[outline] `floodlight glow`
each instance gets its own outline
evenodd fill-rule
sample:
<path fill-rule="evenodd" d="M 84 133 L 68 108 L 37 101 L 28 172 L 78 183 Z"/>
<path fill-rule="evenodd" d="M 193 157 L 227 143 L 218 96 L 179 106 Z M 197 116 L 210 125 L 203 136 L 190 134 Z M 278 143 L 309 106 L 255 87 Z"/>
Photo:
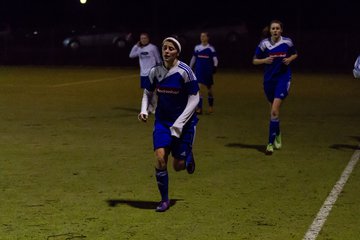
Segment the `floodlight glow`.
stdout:
<path fill-rule="evenodd" d="M 82 4 L 84 4 L 88 1 L 86 0 L 80 0 L 81 5 Z"/>

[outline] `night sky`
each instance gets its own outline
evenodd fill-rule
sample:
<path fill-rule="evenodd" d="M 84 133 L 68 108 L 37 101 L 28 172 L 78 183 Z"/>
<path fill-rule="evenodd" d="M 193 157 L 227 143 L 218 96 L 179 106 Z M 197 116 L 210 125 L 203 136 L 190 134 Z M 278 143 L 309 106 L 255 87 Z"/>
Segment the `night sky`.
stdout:
<path fill-rule="evenodd" d="M 0 22 L 9 24 L 15 27 L 40 26 L 51 27 L 79 25 L 101 24 L 112 27 L 117 26 L 144 29 L 155 29 L 159 31 L 169 31 L 169 29 L 186 28 L 206 23 L 225 24 L 243 22 L 256 29 L 260 29 L 272 19 L 281 19 L 287 27 L 300 29 L 303 31 L 309 29 L 332 29 L 336 31 L 342 30 L 351 31 L 360 29 L 360 24 L 358 20 L 360 1 L 323 1 L 297 1 L 252 1 L 248 0 L 238 1 L 221 0 L 217 6 L 211 2 L 201 0 L 197 1 L 193 0 L 174 1 L 156 0 L 149 1 L 139 0 L 130 1 L 118 0 L 88 0 L 86 4 L 80 4 L 80 0 L 53 0 L 49 1 L 41 0 L 0 0 Z"/>

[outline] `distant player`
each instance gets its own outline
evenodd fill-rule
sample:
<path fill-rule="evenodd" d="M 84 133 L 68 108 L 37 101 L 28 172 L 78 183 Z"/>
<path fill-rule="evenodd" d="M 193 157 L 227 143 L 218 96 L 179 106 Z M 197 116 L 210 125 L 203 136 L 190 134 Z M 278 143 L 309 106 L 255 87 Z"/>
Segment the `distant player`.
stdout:
<path fill-rule="evenodd" d="M 141 33 L 140 35 L 140 39 L 132 48 L 129 55 L 130 58 L 139 58 L 140 72 L 140 88 L 143 89 L 145 88 L 145 84 L 146 80 L 151 68 L 161 63 L 161 59 L 160 54 L 158 49 L 154 44 L 150 43 L 150 39 L 148 34 L 146 33 Z M 154 113 L 156 106 L 156 98 L 154 98 L 151 102 L 150 108 L 152 113 Z"/>
<path fill-rule="evenodd" d="M 268 143 L 266 149 L 266 154 L 271 155 L 275 149 L 280 149 L 282 144 L 281 140 L 280 121 L 279 116 L 281 104 L 287 96 L 289 92 L 291 80 L 291 71 L 289 66 L 291 62 L 297 58 L 298 54 L 291 39 L 282 36 L 283 29 L 283 25 L 279 20 L 274 20 L 270 23 L 268 32 L 270 36 L 263 39 L 257 47 L 253 59 L 253 64 L 256 65 L 265 64 L 263 84 L 265 94 L 270 104 L 270 118 Z"/>
<path fill-rule="evenodd" d="M 353 74 L 355 78 L 360 78 L 360 55 L 359 55 L 356 60 L 354 64 Z"/>
<path fill-rule="evenodd" d="M 148 34 L 146 33 L 141 33 L 140 35 L 140 39 L 132 48 L 129 55 L 130 58 L 139 58 L 140 72 L 140 86 L 143 90 L 145 87 L 145 82 L 151 68 L 156 65 L 160 63 L 161 63 L 161 59 L 160 54 L 158 48 L 154 44 L 150 43 L 150 39 Z"/>
<path fill-rule="evenodd" d="M 167 168 L 168 158 L 171 152 L 173 159 L 173 167 L 177 171 L 186 169 L 190 175 L 195 171 L 195 163 L 192 150 L 193 143 L 195 136 L 195 128 L 198 120 L 196 116 L 195 110 L 199 100 L 199 87 L 194 74 L 190 67 L 178 59 L 181 49 L 180 43 L 174 38 L 168 37 L 163 40 L 162 47 L 162 54 L 164 63 L 151 69 L 148 79 L 145 85 L 141 107 L 141 111 L 138 116 L 139 120 L 146 122 L 148 117 L 148 108 L 150 100 L 155 93 L 158 97 L 158 102 L 155 114 L 155 120 L 153 134 L 153 145 L 156 158 L 155 167 L 157 184 L 161 195 L 161 201 L 155 210 L 159 212 L 165 212 L 170 206 L 168 191 L 169 181 Z"/>
<path fill-rule="evenodd" d="M 194 71 L 200 86 L 200 100 L 199 104 L 197 108 L 197 113 L 201 115 L 203 108 L 203 97 L 207 91 L 208 101 L 208 113 L 213 113 L 214 100 L 214 96 L 212 87 L 214 83 L 213 76 L 218 66 L 218 60 L 216 51 L 214 47 L 209 44 L 209 37 L 207 32 L 202 32 L 200 35 L 201 44 L 195 46 L 194 50 L 193 55 L 190 62 L 190 66 Z"/>

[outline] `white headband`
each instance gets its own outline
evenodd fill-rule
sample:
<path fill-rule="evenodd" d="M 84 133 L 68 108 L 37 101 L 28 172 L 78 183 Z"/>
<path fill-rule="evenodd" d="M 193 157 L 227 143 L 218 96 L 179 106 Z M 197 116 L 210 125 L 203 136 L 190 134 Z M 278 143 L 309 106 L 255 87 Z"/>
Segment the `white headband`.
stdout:
<path fill-rule="evenodd" d="M 173 37 L 168 37 L 163 40 L 163 45 L 165 41 L 169 41 L 172 42 L 177 45 L 177 48 L 180 54 L 181 50 L 181 45 L 178 40 L 177 40 Z"/>

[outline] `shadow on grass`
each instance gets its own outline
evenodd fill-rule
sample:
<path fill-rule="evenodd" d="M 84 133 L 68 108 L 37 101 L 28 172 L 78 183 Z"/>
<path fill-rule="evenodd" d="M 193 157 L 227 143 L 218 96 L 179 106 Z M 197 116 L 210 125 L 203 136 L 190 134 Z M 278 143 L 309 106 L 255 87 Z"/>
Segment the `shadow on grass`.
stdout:
<path fill-rule="evenodd" d="M 330 148 L 338 150 L 343 150 L 347 149 L 356 150 L 360 150 L 360 146 L 356 145 L 342 144 L 334 144 L 330 146 Z"/>
<path fill-rule="evenodd" d="M 115 207 L 120 204 L 125 204 L 132 207 L 142 209 L 155 209 L 159 203 L 160 202 L 150 201 L 137 200 L 123 199 L 110 199 L 106 201 L 110 207 Z M 171 199 L 170 202 L 170 206 L 174 206 L 177 202 L 177 201 L 181 201 L 184 199 Z"/>
<path fill-rule="evenodd" d="M 237 148 L 241 148 L 254 149 L 262 153 L 265 153 L 265 146 L 263 145 L 250 144 L 238 143 L 229 143 L 225 145 L 226 147 Z"/>
<path fill-rule="evenodd" d="M 330 145 L 330 148 L 338 150 L 344 150 L 348 149 L 353 150 L 360 150 L 360 145 L 341 144 L 334 144 Z M 351 138 L 360 142 L 360 136 L 348 136 Z"/>

